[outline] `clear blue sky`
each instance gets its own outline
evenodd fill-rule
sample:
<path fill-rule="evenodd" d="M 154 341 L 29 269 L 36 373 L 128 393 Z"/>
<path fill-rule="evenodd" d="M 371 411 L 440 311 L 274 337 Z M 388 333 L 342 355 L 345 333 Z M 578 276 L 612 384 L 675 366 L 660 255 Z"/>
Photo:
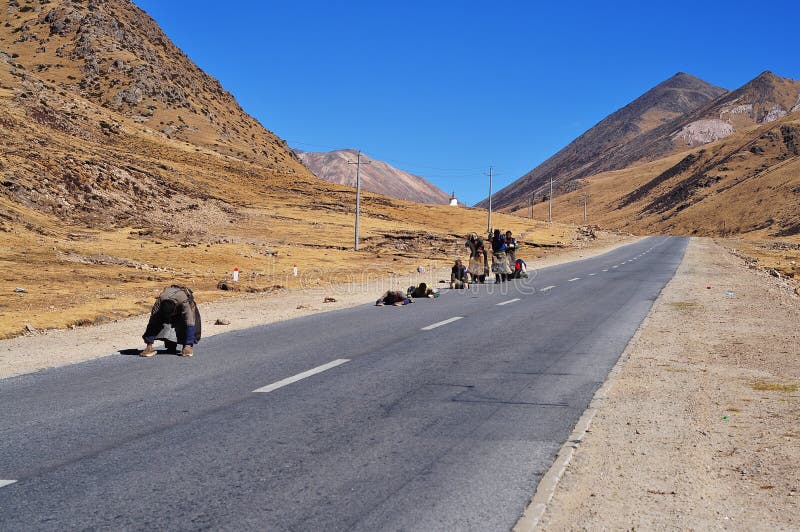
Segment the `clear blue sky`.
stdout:
<path fill-rule="evenodd" d="M 495 191 L 525 174 L 594 124 L 677 72 L 681 70 L 728 89 L 737 88 L 765 70 L 800 80 L 797 39 L 800 4 L 797 0 L 751 2 L 694 0 L 601 2 L 481 1 L 301 1 L 135 0 L 191 59 L 222 83 L 250 114 L 292 146 L 309 152 L 358 147 L 370 156 L 426 178 L 471 205 L 488 195 L 488 166 L 495 166 Z"/>

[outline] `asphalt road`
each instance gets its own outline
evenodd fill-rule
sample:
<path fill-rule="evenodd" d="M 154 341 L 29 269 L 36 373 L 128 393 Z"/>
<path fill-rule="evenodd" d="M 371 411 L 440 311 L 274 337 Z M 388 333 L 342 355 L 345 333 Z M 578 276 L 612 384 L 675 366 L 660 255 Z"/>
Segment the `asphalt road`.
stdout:
<path fill-rule="evenodd" d="M 683 257 L 686 239 L 655 237 L 589 259 L 537 271 L 531 279 L 444 292 L 440 298 L 402 307 L 367 305 L 204 338 L 192 359 L 166 355 L 148 359 L 117 354 L 84 363 L 0 380 L 0 530 L 129 529 L 388 530 L 508 530 L 519 518 L 543 473 Z"/>

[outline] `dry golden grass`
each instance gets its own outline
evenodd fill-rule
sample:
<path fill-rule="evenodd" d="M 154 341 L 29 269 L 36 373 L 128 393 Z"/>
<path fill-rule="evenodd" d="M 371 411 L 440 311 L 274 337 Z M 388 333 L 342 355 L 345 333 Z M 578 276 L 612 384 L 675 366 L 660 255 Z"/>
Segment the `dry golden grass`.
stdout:
<path fill-rule="evenodd" d="M 795 383 L 791 384 L 784 384 L 760 380 L 755 382 L 751 386 L 751 388 L 758 391 L 767 391 L 790 392 L 794 392 L 800 390 L 800 384 Z"/>
<path fill-rule="evenodd" d="M 800 158 L 784 145 L 785 132 L 796 134 L 800 125 L 800 111 L 775 122 L 741 129 L 726 139 L 651 162 L 616 171 L 601 173 L 584 180 L 585 186 L 572 192 L 554 197 L 553 220 L 577 224 L 583 223 L 583 194 L 589 193 L 588 223 L 640 234 L 665 234 L 708 236 L 741 236 L 755 240 L 777 239 L 800 243 L 800 230 L 786 232 L 786 228 L 800 227 Z M 646 209 L 657 196 L 675 193 L 695 171 L 696 167 L 665 180 L 641 199 L 626 206 L 621 205 L 622 199 L 679 162 L 691 152 L 703 161 L 708 182 L 688 185 L 689 196 L 662 212 Z M 540 203 L 535 206 L 535 219 L 547 217 L 547 204 Z M 527 215 L 527 209 L 518 209 L 517 214 Z"/>

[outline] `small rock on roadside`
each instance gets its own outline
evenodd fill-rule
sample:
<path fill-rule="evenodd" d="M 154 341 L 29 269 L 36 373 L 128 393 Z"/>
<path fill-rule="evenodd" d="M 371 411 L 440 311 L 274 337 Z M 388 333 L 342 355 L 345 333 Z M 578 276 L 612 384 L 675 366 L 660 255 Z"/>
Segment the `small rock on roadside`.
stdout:
<path fill-rule="evenodd" d="M 19 293 L 27 293 L 27 290 L 23 288 L 19 287 L 15 287 L 17 288 L 14 288 L 14 292 Z"/>
<path fill-rule="evenodd" d="M 299 305 L 295 308 L 298 309 L 309 309 L 311 308 L 310 305 L 302 304 Z"/>
<path fill-rule="evenodd" d="M 215 325 L 230 325 L 231 322 L 230 321 L 226 319 L 219 318 L 215 321 Z"/>
<path fill-rule="evenodd" d="M 29 324 L 25 324 L 25 328 L 28 333 L 33 334 L 39 334 L 39 331 L 35 328 Z"/>
<path fill-rule="evenodd" d="M 333 303 L 337 302 L 336 298 L 330 297 L 325 297 L 323 301 L 323 303 Z"/>

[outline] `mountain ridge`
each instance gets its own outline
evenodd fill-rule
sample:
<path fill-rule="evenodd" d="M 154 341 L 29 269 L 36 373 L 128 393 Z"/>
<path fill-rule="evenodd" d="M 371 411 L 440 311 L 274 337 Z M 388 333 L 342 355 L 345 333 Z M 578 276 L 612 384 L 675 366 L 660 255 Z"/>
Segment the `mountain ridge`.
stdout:
<path fill-rule="evenodd" d="M 633 139 L 727 92 L 696 77 L 682 72 L 678 72 L 650 89 L 630 103 L 607 116 L 537 167 L 493 195 L 493 204 L 500 208 L 525 203 L 530 194 L 541 191 L 552 174 L 555 186 L 562 187 L 572 181 L 609 169 L 604 162 L 608 156 Z M 489 199 L 484 199 L 476 205 L 486 207 Z"/>
<path fill-rule="evenodd" d="M 448 204 L 449 195 L 422 177 L 396 168 L 383 161 L 376 160 L 361 152 L 361 187 L 368 191 L 410 201 L 437 204 Z M 330 182 L 352 187 L 356 187 L 355 165 L 358 151 L 354 149 L 343 149 L 327 152 L 306 152 L 295 150 L 300 159 L 313 174 L 320 178 Z"/>

